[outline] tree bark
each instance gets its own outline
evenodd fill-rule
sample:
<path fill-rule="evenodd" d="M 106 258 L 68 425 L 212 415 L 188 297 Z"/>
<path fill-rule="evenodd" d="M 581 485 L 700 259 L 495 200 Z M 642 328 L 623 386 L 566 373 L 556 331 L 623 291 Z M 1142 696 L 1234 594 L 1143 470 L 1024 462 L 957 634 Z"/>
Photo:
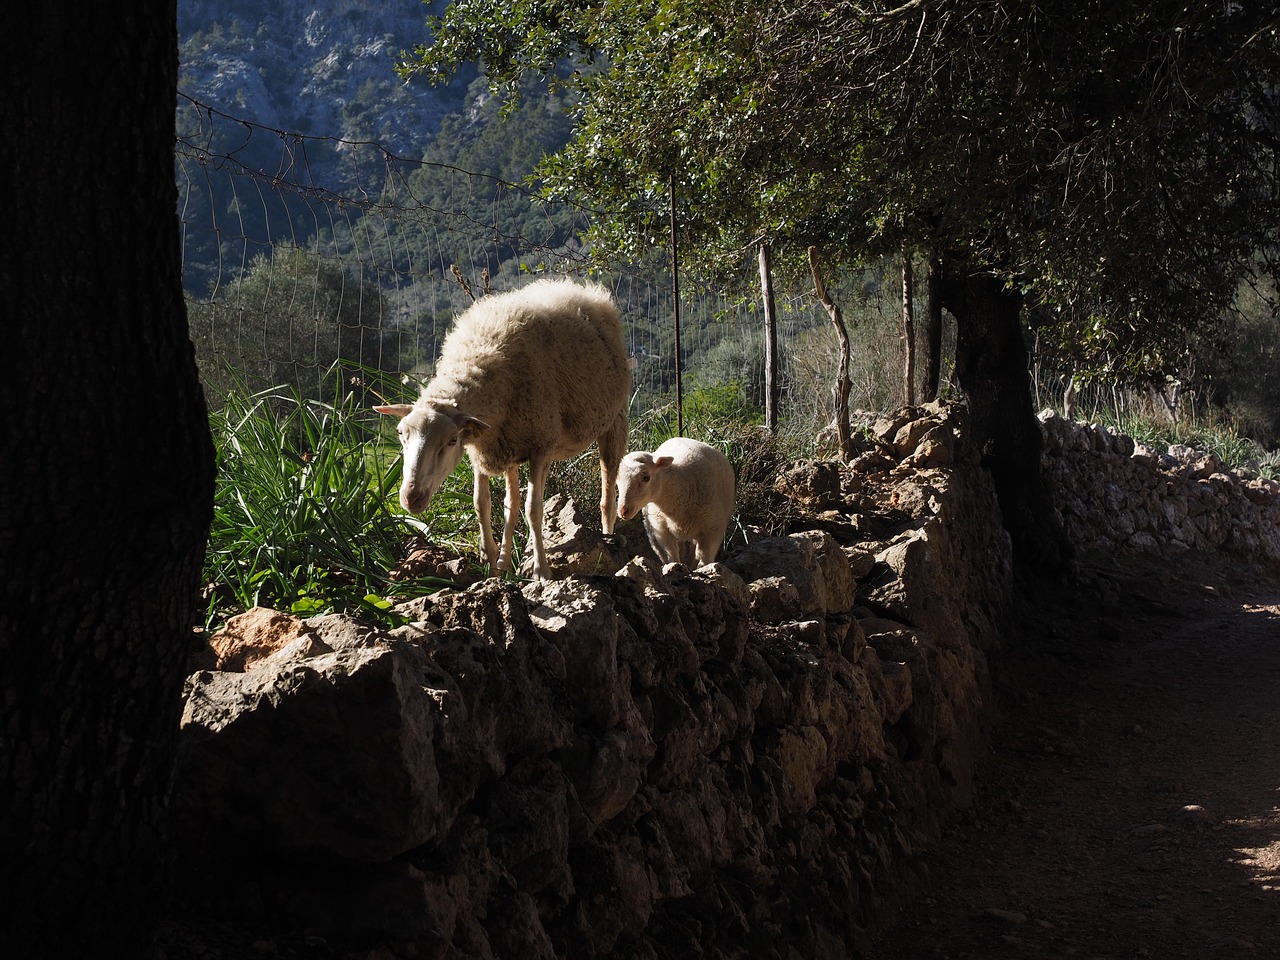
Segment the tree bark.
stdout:
<path fill-rule="evenodd" d="M 777 373 L 778 365 L 775 299 L 772 282 L 771 257 L 768 245 L 762 243 L 758 249 L 758 254 L 761 289 L 765 320 L 765 346 L 766 350 L 765 365 L 765 419 L 766 427 L 771 434 L 776 434 L 779 397 Z"/>
<path fill-rule="evenodd" d="M 834 424 L 836 429 L 838 443 L 842 458 L 848 459 L 852 453 L 852 446 L 849 422 L 848 402 L 851 390 L 850 375 L 850 341 L 840 308 L 830 297 L 820 272 L 816 248 L 811 245 L 808 249 L 808 257 L 815 288 L 815 296 L 826 310 L 836 330 L 839 343 L 839 356 L 837 373 L 833 387 Z"/>
<path fill-rule="evenodd" d="M 0 381 L 0 782 L 0 839 L 7 892 L 0 902 L 0 940 L 12 957 L 138 957 L 167 886 L 164 814 L 212 502 L 214 455 L 183 302 L 173 160 L 177 60 L 174 0 L 109 0 L 91 5 L 54 0 L 15 8 L 0 76 L 7 94 L 0 101 L 0 163 L 20 190 L 0 243 L 0 287 L 6 308 L 6 374 Z"/>
<path fill-rule="evenodd" d="M 911 407 L 916 404 L 916 388 L 915 384 L 916 354 L 914 311 L 914 277 L 911 253 L 904 247 L 902 254 L 902 338 L 904 349 L 904 368 L 903 372 L 904 402 Z"/>
<path fill-rule="evenodd" d="M 1041 436 L 1033 405 L 1021 321 L 1021 296 L 991 272 L 952 266 L 957 262 L 948 260 L 940 287 L 943 302 L 957 322 L 956 377 L 969 402 L 971 426 L 985 465 L 991 472 L 1004 525 L 1011 537 L 1015 564 L 1023 575 L 1060 577 L 1074 552 L 1053 512 L 1040 467 Z"/>
<path fill-rule="evenodd" d="M 928 258 L 927 275 L 927 304 L 926 349 L 923 390 L 923 401 L 930 402 L 937 398 L 940 386 L 943 324 L 942 323 L 942 305 L 939 287 L 941 279 L 941 262 L 935 251 L 931 251 Z"/>

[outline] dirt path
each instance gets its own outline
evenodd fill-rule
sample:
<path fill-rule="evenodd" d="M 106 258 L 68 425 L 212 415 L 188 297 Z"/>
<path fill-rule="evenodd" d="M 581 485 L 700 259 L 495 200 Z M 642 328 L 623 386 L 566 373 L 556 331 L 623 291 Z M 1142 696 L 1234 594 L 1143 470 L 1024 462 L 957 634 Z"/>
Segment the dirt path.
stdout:
<path fill-rule="evenodd" d="M 931 887 L 869 953 L 879 960 L 1055 958 L 1189 960 L 1272 960 L 1280 957 L 1280 573 L 1215 559 L 1212 570 L 1185 558 L 1173 565 L 1081 566 L 1104 592 L 1081 611 L 1081 596 L 1047 597 L 1025 616 L 1023 649 L 993 665 L 1003 712 L 983 772 L 979 812 L 956 826 L 927 856 Z"/>

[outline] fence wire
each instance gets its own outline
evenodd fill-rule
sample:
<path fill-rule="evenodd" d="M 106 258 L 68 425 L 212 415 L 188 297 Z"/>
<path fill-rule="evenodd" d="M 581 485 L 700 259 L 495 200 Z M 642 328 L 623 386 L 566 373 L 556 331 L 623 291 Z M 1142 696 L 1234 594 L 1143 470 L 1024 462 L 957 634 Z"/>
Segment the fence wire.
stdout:
<path fill-rule="evenodd" d="M 259 389 L 290 383 L 305 394 L 322 395 L 335 364 L 413 383 L 426 381 L 452 319 L 486 289 L 509 289 L 544 273 L 588 276 L 611 287 L 621 307 L 629 350 L 636 361 L 633 382 L 640 411 L 673 403 L 676 364 L 670 266 L 595 268 L 578 239 L 592 212 L 570 203 L 549 201 L 526 187 L 463 169 L 395 156 L 376 142 L 343 140 L 272 129 L 185 98 L 179 111 L 176 166 L 188 312 L 203 379 L 213 402 L 230 389 Z M 682 272 L 680 362 L 687 401 L 753 408 L 763 407 L 764 375 L 763 310 L 748 285 L 732 288 L 698 284 Z M 836 363 L 836 337 L 810 290 L 778 288 L 780 419 L 792 431 L 815 431 L 831 419 L 830 387 Z M 854 371 L 854 405 L 883 406 L 893 402 L 899 360 L 893 298 L 866 280 L 845 307 L 859 345 Z M 742 277 L 755 275 L 754 254 L 744 255 Z"/>

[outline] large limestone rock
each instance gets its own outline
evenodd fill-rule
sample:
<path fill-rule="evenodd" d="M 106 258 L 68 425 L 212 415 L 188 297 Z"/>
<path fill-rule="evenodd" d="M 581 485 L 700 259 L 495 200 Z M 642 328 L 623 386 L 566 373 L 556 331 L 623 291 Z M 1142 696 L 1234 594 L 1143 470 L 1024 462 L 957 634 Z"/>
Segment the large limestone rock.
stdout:
<path fill-rule="evenodd" d="M 828 614 L 848 611 L 852 605 L 855 583 L 848 559 L 834 538 L 822 531 L 808 531 L 784 537 L 765 539 L 741 548 L 725 560 L 725 564 L 747 583 L 751 598 L 751 613 L 754 619 L 774 624 L 788 619 L 823 618 Z"/>
<path fill-rule="evenodd" d="M 440 715 L 435 699 L 451 685 L 416 644 L 384 636 L 373 643 L 295 644 L 251 665 L 246 672 L 202 671 L 189 678 L 182 722 L 184 743 L 175 804 L 188 850 L 220 849 L 231 843 L 244 849 L 296 856 L 323 856 L 378 863 L 429 841 L 437 832 L 443 815 L 434 747 Z M 298 631 L 304 638 L 310 633 L 298 622 Z"/>

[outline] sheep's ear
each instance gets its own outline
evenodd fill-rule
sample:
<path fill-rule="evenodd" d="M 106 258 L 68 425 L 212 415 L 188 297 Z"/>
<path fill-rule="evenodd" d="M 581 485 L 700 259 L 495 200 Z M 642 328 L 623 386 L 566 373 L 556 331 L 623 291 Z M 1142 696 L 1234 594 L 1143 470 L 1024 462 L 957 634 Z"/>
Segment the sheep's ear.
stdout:
<path fill-rule="evenodd" d="M 403 418 L 409 414 L 413 409 L 412 405 L 404 404 L 396 404 L 392 405 L 374 406 L 373 409 L 380 414 L 398 416 L 396 417 Z"/>
<path fill-rule="evenodd" d="M 654 457 L 652 465 L 656 468 L 661 468 L 669 466 L 673 461 L 673 456 L 665 455 L 664 456 Z"/>
<path fill-rule="evenodd" d="M 475 417 L 467 416 L 460 416 L 455 418 L 455 423 L 461 435 L 465 438 L 475 436 L 489 429 L 489 425 Z"/>

